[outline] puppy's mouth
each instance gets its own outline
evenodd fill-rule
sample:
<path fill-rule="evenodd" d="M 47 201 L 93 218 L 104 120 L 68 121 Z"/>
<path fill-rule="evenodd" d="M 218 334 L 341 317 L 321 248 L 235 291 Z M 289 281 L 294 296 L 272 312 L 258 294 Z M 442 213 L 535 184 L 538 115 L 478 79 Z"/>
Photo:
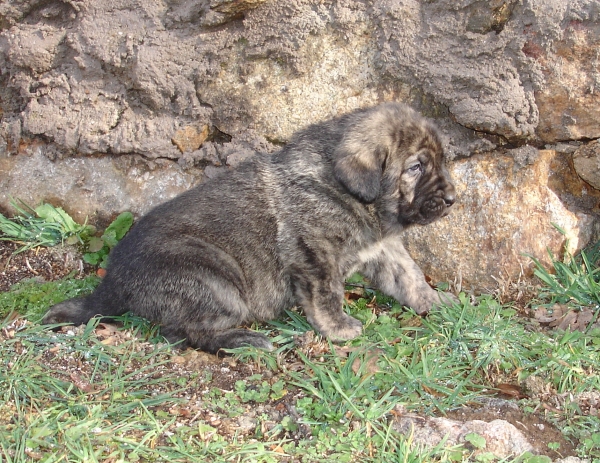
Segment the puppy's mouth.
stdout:
<path fill-rule="evenodd" d="M 397 217 L 400 224 L 405 227 L 416 224 L 423 225 L 427 225 L 448 215 L 451 211 L 455 201 L 455 197 L 451 194 L 445 194 L 441 191 L 439 194 L 426 199 L 418 198 L 414 203 L 401 203 L 399 209 Z"/>
<path fill-rule="evenodd" d="M 449 214 L 456 200 L 455 196 L 452 192 L 448 193 L 444 192 L 441 195 L 432 197 L 422 203 L 419 209 L 421 216 L 432 221 L 446 216 Z"/>
<path fill-rule="evenodd" d="M 448 204 L 443 198 L 433 198 L 422 203 L 416 210 L 415 209 L 413 214 L 400 214 L 399 219 L 400 223 L 406 226 L 407 225 L 412 224 L 427 225 L 437 220 L 446 216 L 451 212 L 452 204 Z"/>

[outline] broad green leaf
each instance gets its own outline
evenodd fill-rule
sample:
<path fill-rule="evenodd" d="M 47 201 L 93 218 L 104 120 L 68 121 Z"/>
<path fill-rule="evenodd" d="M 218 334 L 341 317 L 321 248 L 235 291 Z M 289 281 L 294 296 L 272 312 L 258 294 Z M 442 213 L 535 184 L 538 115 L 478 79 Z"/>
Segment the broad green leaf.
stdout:
<path fill-rule="evenodd" d="M 133 223 L 133 214 L 130 212 L 122 212 L 107 228 L 104 234 L 107 234 L 114 231 L 116 240 L 121 240 L 129 230 Z"/>
<path fill-rule="evenodd" d="M 118 239 L 117 239 L 115 230 L 110 230 L 107 228 L 106 232 L 102 235 L 102 239 L 107 246 L 112 249 L 118 243 Z"/>
<path fill-rule="evenodd" d="M 89 264 L 93 265 L 97 265 L 99 260 L 100 260 L 100 256 L 96 253 L 87 253 L 83 255 L 83 261 Z"/>
<path fill-rule="evenodd" d="M 470 433 L 469 433 L 464 437 L 467 442 L 471 443 L 474 447 L 478 449 L 482 449 L 486 447 L 486 439 L 482 436 L 476 433 L 472 432 Z"/>
<path fill-rule="evenodd" d="M 75 232 L 83 228 L 75 222 L 70 215 L 65 212 L 62 208 L 56 208 L 49 204 L 44 203 L 35 208 L 35 213 L 41 218 L 49 222 L 54 222 L 60 224 L 66 232 Z"/>
<path fill-rule="evenodd" d="M 100 251 L 104 246 L 104 240 L 98 237 L 91 237 L 88 244 L 88 250 L 90 253 L 94 253 Z"/>

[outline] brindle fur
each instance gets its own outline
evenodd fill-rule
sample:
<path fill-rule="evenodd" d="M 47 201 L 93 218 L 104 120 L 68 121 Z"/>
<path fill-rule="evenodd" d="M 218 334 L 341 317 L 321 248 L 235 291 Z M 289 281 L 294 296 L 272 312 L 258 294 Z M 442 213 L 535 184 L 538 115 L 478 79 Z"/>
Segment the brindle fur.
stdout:
<path fill-rule="evenodd" d="M 159 206 L 142 218 L 112 252 L 106 276 L 92 295 L 54 305 L 44 318 L 44 323 L 85 323 L 94 315 L 114 316 L 130 311 L 160 325 L 162 334 L 172 342 L 185 339 L 184 344 L 211 352 L 245 345 L 272 348 L 265 335 L 237 327 L 249 322 L 275 319 L 284 309 L 300 304 L 313 328 L 335 341 L 349 340 L 361 334 L 362 324 L 342 311 L 345 277 L 360 271 L 384 292 L 423 315 L 440 302 L 443 296 L 429 287 L 423 274 L 401 244 L 401 232 L 411 224 L 427 224 L 447 214 L 455 199 L 455 191 L 444 164 L 442 145 L 434 125 L 403 104 L 387 103 L 310 126 L 296 134 L 282 150 L 271 156 L 259 155 L 217 180 L 208 181 Z"/>

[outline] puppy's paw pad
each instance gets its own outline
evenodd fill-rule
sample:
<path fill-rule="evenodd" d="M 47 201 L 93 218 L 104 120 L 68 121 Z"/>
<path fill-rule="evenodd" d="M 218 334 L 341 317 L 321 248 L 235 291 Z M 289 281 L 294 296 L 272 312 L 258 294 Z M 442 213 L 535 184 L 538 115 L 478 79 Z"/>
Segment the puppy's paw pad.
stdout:
<path fill-rule="evenodd" d="M 74 299 L 70 299 L 54 305 L 46 313 L 41 322 L 43 324 L 71 323 L 75 325 L 79 325 L 85 323 L 96 314 L 84 308 L 84 298 L 76 298 Z"/>
<path fill-rule="evenodd" d="M 43 318 L 41 322 L 41 324 L 47 325 L 51 324 L 55 324 L 64 323 L 68 322 L 68 319 L 66 315 L 57 311 L 55 311 L 49 310 Z"/>

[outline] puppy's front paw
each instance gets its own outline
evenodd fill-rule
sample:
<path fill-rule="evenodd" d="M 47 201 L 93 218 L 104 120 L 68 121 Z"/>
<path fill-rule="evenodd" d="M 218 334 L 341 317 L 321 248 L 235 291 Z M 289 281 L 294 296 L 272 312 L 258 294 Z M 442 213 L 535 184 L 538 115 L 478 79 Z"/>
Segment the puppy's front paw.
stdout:
<path fill-rule="evenodd" d="M 410 305 L 417 314 L 424 315 L 433 309 L 445 305 L 450 305 L 459 301 L 453 294 L 446 292 L 439 292 L 432 289 L 422 296 L 421 299 L 415 303 Z"/>
<path fill-rule="evenodd" d="M 442 291 L 438 292 L 438 296 L 440 300 L 440 303 L 435 305 L 437 306 L 444 305 L 451 305 L 456 303 L 460 303 L 460 300 L 453 294 L 449 292 L 440 292 Z"/>
<path fill-rule="evenodd" d="M 335 321 L 319 328 L 320 333 L 334 342 L 341 342 L 353 339 L 361 335 L 362 333 L 362 323 L 358 320 L 343 313 L 343 316 L 339 317 Z"/>

